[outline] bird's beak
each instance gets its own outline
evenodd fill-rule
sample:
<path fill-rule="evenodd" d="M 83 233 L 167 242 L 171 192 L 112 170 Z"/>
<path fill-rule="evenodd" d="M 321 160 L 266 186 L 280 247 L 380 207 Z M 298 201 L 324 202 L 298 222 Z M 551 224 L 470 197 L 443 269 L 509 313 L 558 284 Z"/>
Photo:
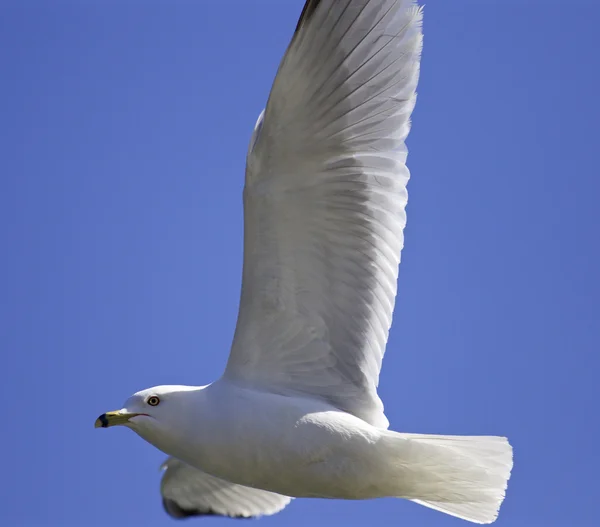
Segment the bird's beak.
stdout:
<path fill-rule="evenodd" d="M 137 413 L 129 413 L 120 409 L 119 411 L 113 411 L 105 413 L 99 416 L 95 422 L 95 428 L 101 427 L 105 428 L 118 425 L 124 425 L 133 417 L 141 414 Z"/>

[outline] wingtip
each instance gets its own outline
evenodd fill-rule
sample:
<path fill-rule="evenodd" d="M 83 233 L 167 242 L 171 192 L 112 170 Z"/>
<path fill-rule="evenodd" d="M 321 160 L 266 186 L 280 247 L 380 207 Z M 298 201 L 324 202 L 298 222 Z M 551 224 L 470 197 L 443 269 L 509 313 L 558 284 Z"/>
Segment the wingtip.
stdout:
<path fill-rule="evenodd" d="M 319 5 L 321 0 L 306 0 L 294 32 L 294 36 L 298 33 L 300 29 L 304 26 L 313 15 Z"/>
<path fill-rule="evenodd" d="M 211 509 L 187 509 L 182 507 L 173 500 L 167 498 L 163 498 L 162 502 L 164 510 L 169 516 L 175 519 L 184 519 L 192 517 L 212 516 L 219 517 L 226 517 L 234 519 L 253 519 L 257 517 L 255 516 L 233 515 L 221 514 Z"/>

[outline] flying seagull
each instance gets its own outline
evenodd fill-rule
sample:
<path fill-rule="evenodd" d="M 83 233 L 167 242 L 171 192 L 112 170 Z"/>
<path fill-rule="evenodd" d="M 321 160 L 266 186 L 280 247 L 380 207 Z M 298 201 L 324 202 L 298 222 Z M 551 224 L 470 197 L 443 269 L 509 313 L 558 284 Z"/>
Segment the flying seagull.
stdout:
<path fill-rule="evenodd" d="M 400 497 L 475 523 L 491 523 L 496 519 L 512 466 L 512 450 L 506 438 L 407 434 L 390 431 L 376 388 L 392 317 L 403 238 L 408 177 L 406 141 L 416 97 L 422 41 L 422 11 L 413 0 L 307 0 L 290 44 L 282 60 L 266 106 L 255 126 L 248 151 L 244 196 L 245 223 L 243 281 L 238 320 L 229 360 L 222 378 L 207 386 L 160 386 L 138 392 L 128 399 L 121 410 L 101 414 L 95 426 L 125 425 L 171 457 L 165 462 L 161 490 L 165 509 L 173 518 L 214 515 L 245 518 L 276 513 L 297 497 L 357 499 Z"/>

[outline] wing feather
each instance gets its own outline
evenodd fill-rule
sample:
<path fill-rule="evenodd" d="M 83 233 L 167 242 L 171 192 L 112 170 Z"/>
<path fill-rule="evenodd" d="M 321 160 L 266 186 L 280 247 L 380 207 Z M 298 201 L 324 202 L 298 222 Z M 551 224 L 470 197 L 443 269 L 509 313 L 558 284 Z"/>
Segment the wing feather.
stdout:
<path fill-rule="evenodd" d="M 161 483 L 161 492 L 165 511 L 174 518 L 180 519 L 195 516 L 225 516 L 235 518 L 248 518 L 273 514 L 280 511 L 291 501 L 290 497 L 231 483 L 198 470 L 174 458 L 170 458 L 162 465 L 165 471 Z"/>
<path fill-rule="evenodd" d="M 422 38 L 421 11 L 412 0 L 308 0 L 291 43 L 281 63 L 265 111 L 260 116 L 249 145 L 244 195 L 245 221 L 243 284 L 236 332 L 225 378 L 279 393 L 293 393 L 317 397 L 383 428 L 388 426 L 376 388 L 393 312 L 400 253 L 402 247 L 409 172 L 405 164 L 407 152 L 404 142 L 410 127 L 410 116 L 415 104 Z"/>

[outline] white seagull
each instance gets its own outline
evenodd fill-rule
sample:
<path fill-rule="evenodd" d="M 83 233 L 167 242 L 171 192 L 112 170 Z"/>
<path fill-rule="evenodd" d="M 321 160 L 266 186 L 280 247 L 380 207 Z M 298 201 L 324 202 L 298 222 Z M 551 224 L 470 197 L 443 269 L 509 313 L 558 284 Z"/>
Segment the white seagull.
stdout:
<path fill-rule="evenodd" d="M 212 515 L 247 517 L 275 514 L 296 497 L 363 499 L 382 497 L 401 497 L 477 524 L 495 521 L 512 467 L 512 450 L 506 438 L 408 434 L 390 431 L 376 388 L 394 308 L 407 198 L 406 139 L 415 102 L 422 43 L 422 11 L 413 0 L 307 0 L 290 44 L 278 70 L 268 102 L 255 127 L 248 151 L 244 197 L 245 219 L 243 282 L 238 320 L 228 364 L 222 378 L 207 386 L 159 386 L 133 394 L 121 410 L 100 415 L 95 426 L 125 425 L 171 457 L 165 463 L 161 489 L 165 510 L 173 517 Z"/>

